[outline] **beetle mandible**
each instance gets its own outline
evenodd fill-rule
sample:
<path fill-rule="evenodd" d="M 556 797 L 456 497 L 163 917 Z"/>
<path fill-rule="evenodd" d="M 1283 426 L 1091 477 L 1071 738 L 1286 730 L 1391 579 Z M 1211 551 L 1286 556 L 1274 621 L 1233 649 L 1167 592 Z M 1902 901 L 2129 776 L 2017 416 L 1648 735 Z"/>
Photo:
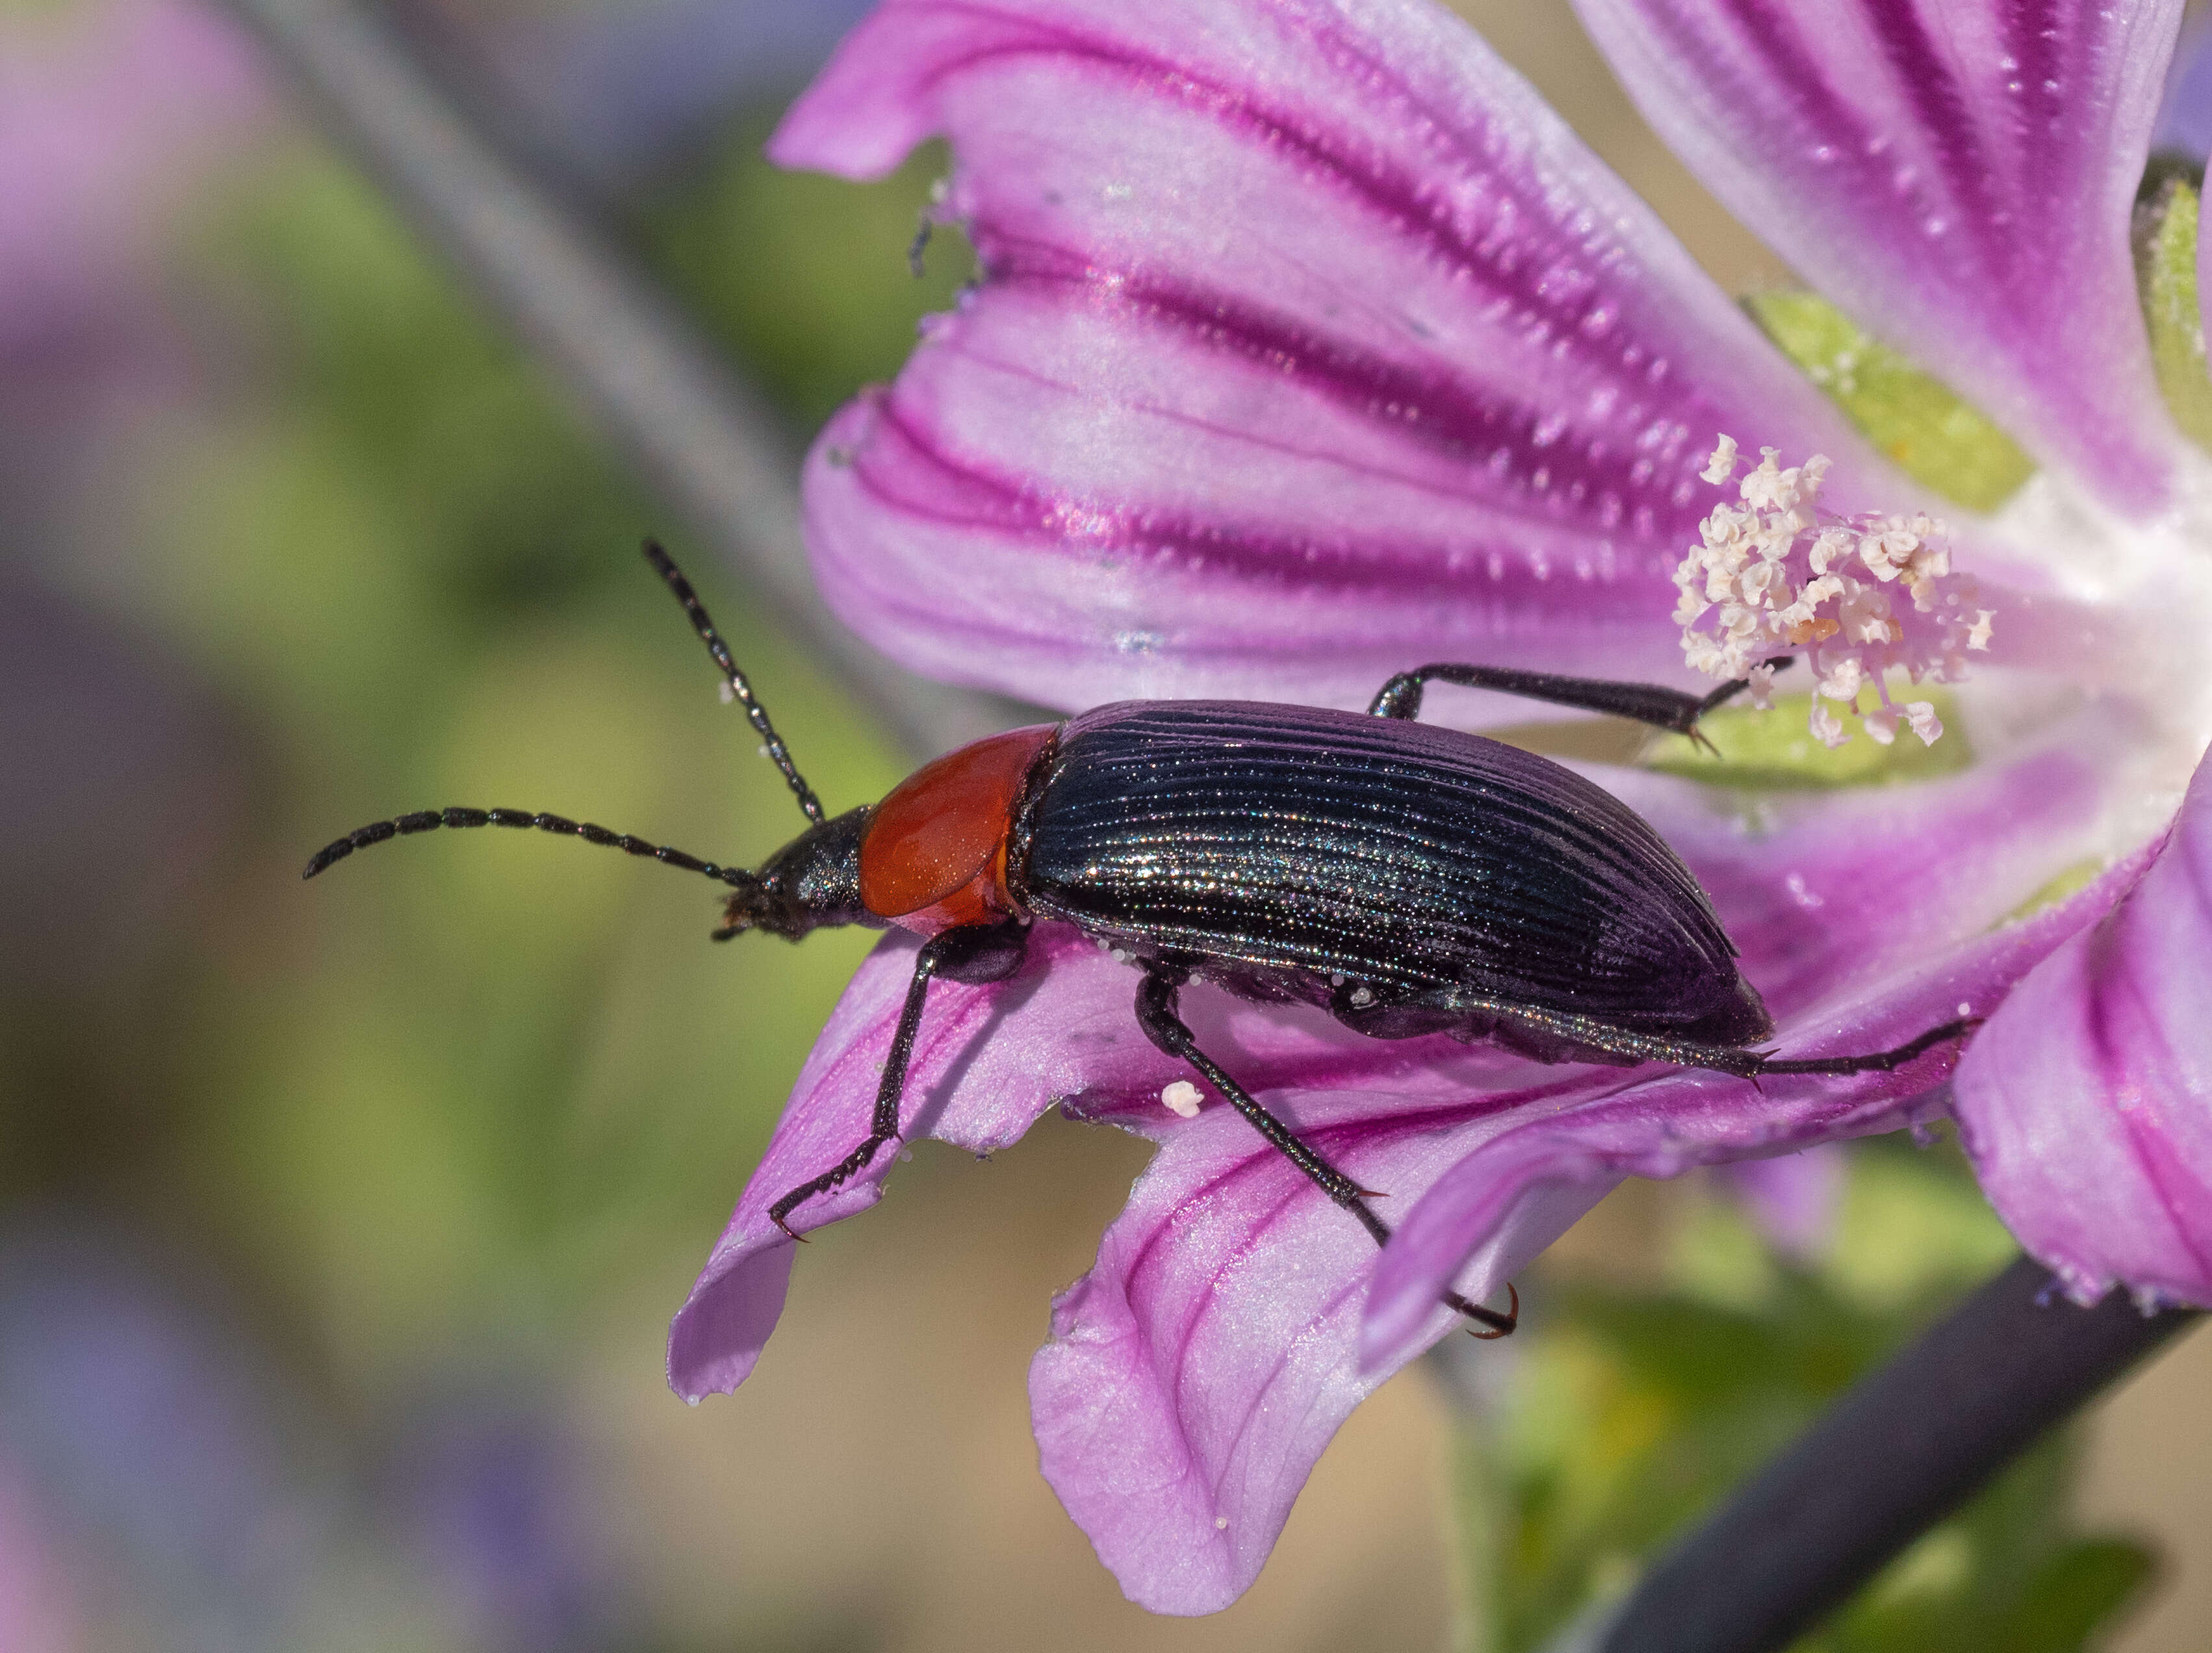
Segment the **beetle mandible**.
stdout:
<path fill-rule="evenodd" d="M 878 804 L 828 817 L 682 571 L 650 540 L 643 553 L 678 599 L 810 823 L 754 872 L 541 811 L 450 807 L 372 823 L 325 846 L 304 869 L 308 878 L 365 846 L 441 827 L 526 826 L 615 847 L 714 878 L 731 888 L 717 941 L 758 929 L 795 941 L 820 927 L 899 927 L 924 938 L 881 1076 L 870 1132 L 843 1160 L 783 1195 L 769 1211 L 779 1228 L 804 1201 L 842 1185 L 898 1138 L 907 1070 L 933 979 L 993 983 L 1019 968 L 1033 922 L 1063 922 L 1128 957 L 1139 970 L 1134 1014 L 1153 1044 L 1193 1069 L 1382 1245 L 1392 1232 L 1358 1188 L 1200 1048 L 1177 1008 L 1181 988 L 1202 980 L 1249 1000 L 1316 1005 L 1354 1032 L 1391 1040 L 1436 1033 L 1492 1041 L 1542 1061 L 1667 1062 L 1737 1074 L 1839 1074 L 1893 1069 L 1975 1025 L 1954 1020 L 1881 1053 L 1788 1060 L 1754 1048 L 1774 1025 L 1694 876 L 1642 817 L 1599 787 L 1553 761 L 1487 738 L 1416 721 L 1430 681 L 1492 690 L 1617 716 L 1698 739 L 1698 720 L 1747 686 L 1735 681 L 1701 698 L 1665 688 L 1461 664 L 1428 664 L 1390 678 L 1364 714 L 1285 704 L 1202 701 L 1129 702 L 985 738 L 925 765 Z M 1516 1319 L 1447 1292 L 1447 1304 L 1499 1337 Z"/>

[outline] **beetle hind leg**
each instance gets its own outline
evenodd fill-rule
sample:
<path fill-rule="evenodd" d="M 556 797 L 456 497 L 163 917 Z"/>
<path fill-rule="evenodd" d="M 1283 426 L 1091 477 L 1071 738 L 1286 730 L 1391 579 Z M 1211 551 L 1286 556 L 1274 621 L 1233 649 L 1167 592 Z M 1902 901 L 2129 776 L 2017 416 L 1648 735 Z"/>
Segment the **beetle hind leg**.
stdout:
<path fill-rule="evenodd" d="M 1210 1084 L 1274 1147 L 1318 1187 L 1335 1204 L 1353 1216 L 1380 1247 L 1388 1243 L 1392 1231 L 1367 1203 L 1370 1194 L 1335 1168 L 1200 1050 L 1177 1010 L 1178 992 L 1188 976 L 1175 965 L 1149 963 L 1138 992 L 1137 1013 L 1141 1028 L 1158 1048 L 1188 1064 Z M 1476 1304 L 1454 1291 L 1441 1294 L 1446 1305 L 1489 1330 L 1471 1334 L 1491 1339 L 1511 1334 L 1517 1323 L 1519 1303 L 1514 1290 L 1510 1310 L 1503 1314 Z"/>
<path fill-rule="evenodd" d="M 1942 1024 L 1903 1044 L 1882 1051 L 1832 1057 L 1783 1059 L 1764 1050 L 1625 1030 L 1584 1016 L 1537 1009 L 1448 988 L 1405 1002 L 1431 1017 L 1449 1009 L 1463 1014 L 1470 1026 L 1486 1030 L 1513 1048 L 1543 1061 L 1606 1061 L 1625 1066 L 1655 1060 L 1726 1073 L 1756 1081 L 1762 1076 L 1802 1074 L 1838 1075 L 1894 1071 L 1943 1043 L 1963 1037 L 1981 1024 L 1979 1018 L 1963 1018 Z M 1358 1017 L 1338 1012 L 1338 1019 L 1356 1031 L 1364 1031 Z M 1542 1054 L 1546 1041 L 1553 1042 L 1562 1054 Z"/>
<path fill-rule="evenodd" d="M 1981 1024 L 1981 1018 L 1966 1018 L 1944 1024 L 1902 1045 L 1881 1052 L 1837 1057 L 1765 1060 L 1758 1072 L 1766 1074 L 1844 1074 L 1893 1071 L 1939 1044 L 1966 1036 Z"/>

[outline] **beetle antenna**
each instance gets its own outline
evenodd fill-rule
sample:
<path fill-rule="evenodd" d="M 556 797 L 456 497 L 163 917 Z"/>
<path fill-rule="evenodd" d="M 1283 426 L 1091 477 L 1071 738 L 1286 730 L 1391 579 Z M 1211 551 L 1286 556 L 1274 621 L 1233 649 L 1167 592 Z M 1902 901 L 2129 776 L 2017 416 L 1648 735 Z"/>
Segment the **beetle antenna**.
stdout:
<path fill-rule="evenodd" d="M 827 817 L 816 794 L 801 776 L 763 705 L 737 665 L 690 581 L 661 545 L 649 538 L 643 542 L 641 552 L 674 593 L 726 680 L 726 695 L 740 703 L 764 743 L 767 754 L 777 766 L 809 822 L 818 826 Z"/>
<path fill-rule="evenodd" d="M 758 884 L 757 875 L 741 868 L 725 867 L 671 848 L 657 845 L 588 823 L 578 823 L 554 814 L 497 808 L 487 810 L 451 806 L 441 811 L 422 811 L 364 826 L 327 845 L 309 860 L 301 876 L 309 879 L 360 849 L 401 836 L 413 835 L 441 828 L 474 828 L 489 824 L 514 828 L 529 828 L 617 848 L 632 855 L 650 858 L 680 869 L 699 872 L 733 888 L 748 889 Z"/>

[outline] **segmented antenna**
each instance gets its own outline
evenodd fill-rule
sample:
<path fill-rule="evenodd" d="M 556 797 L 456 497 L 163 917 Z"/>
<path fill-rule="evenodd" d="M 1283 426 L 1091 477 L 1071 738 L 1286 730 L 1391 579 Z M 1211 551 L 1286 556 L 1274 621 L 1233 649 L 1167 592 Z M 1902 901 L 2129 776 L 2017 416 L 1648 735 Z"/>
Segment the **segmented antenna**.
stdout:
<path fill-rule="evenodd" d="M 742 706 L 764 743 L 768 755 L 781 772 L 804 814 L 811 823 L 821 824 L 827 817 L 817 797 L 801 776 L 781 739 L 774 730 L 768 714 L 735 662 L 688 579 L 657 541 L 645 540 L 641 552 L 672 591 L 724 677 L 729 691 Z"/>
<path fill-rule="evenodd" d="M 675 867 L 701 873 L 735 888 L 748 888 L 758 881 L 745 869 L 724 867 L 671 848 L 657 845 L 588 823 L 578 823 L 554 814 L 497 808 L 487 810 L 451 806 L 441 811 L 422 811 L 360 828 L 322 848 L 308 862 L 301 876 L 309 879 L 360 849 L 402 836 L 413 835 L 441 828 L 475 828 L 489 824 L 513 828 L 530 828 L 619 848 L 632 855 L 650 858 Z"/>

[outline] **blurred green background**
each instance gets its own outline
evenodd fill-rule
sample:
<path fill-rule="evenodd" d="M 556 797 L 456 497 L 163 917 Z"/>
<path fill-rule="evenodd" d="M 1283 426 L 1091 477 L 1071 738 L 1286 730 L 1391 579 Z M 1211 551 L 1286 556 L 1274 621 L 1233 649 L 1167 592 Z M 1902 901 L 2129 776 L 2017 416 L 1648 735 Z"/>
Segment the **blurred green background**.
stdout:
<path fill-rule="evenodd" d="M 0 1650 L 341 1649 L 1534 1648 L 1812 1415 L 1826 1398 L 2009 1254 L 1953 1151 L 1883 1141 L 1837 1161 L 1834 1224 L 1778 1251 L 1721 1185 L 1633 1186 L 1601 1208 L 1528 1283 L 1532 1333 L 1407 1373 L 1358 1414 L 1317 1473 L 1266 1577 L 1236 1608 L 1196 1624 L 1153 1620 L 1126 1604 L 1036 1476 L 1022 1381 L 1052 1292 L 1080 1273 L 1144 1155 L 1139 1143 L 1053 1120 L 993 1164 L 923 1146 L 883 1207 L 807 1249 L 777 1341 L 739 1396 L 687 1410 L 662 1386 L 661 1340 L 866 937 L 708 945 L 714 897 L 695 881 L 535 836 L 433 835 L 300 883 L 306 853 L 361 822 L 447 802 L 559 810 L 722 859 L 753 861 L 791 835 L 793 811 L 635 544 L 669 538 L 832 807 L 881 794 L 904 765 L 793 641 L 754 622 L 743 585 L 613 465 L 562 398 L 307 128 L 219 18 L 172 0 L 17 1 L 0 16 Z M 528 104 L 576 109 L 599 207 L 805 435 L 860 384 L 894 373 L 923 315 L 971 273 L 956 237 L 940 236 L 918 282 L 905 253 L 940 153 L 869 189 L 775 173 L 758 156 L 775 114 L 856 8 L 738 3 L 595 15 L 516 3 L 442 17 Z M 1911 1555 L 1813 1645 L 1829 1650 L 2195 1650 L 2212 1642 L 2211 1345 L 2201 1333 Z M 1736 291 L 1780 275 L 1642 132 L 1562 7 L 1469 9 Z"/>

